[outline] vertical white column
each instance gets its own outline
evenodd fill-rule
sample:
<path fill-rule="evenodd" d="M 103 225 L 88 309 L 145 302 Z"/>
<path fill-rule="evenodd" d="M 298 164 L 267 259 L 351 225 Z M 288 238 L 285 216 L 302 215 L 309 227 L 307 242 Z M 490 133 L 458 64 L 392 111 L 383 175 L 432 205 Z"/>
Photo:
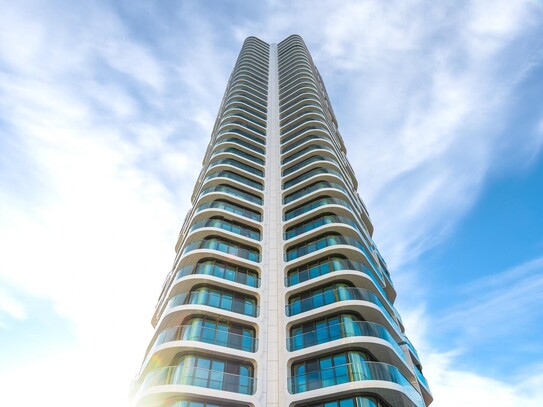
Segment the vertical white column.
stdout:
<path fill-rule="evenodd" d="M 260 370 L 266 383 L 262 383 L 264 391 L 260 400 L 263 406 L 272 407 L 278 407 L 283 406 L 284 394 L 286 379 L 286 362 L 284 357 L 285 327 L 283 289 L 282 218 L 282 214 L 280 190 L 280 148 L 278 78 L 277 45 L 271 43 L 270 50 L 268 96 L 268 103 L 265 180 L 264 225 L 263 248 L 263 291 L 264 317 L 262 323 L 263 333 L 261 339 L 265 348 L 262 361 L 265 371 Z"/>

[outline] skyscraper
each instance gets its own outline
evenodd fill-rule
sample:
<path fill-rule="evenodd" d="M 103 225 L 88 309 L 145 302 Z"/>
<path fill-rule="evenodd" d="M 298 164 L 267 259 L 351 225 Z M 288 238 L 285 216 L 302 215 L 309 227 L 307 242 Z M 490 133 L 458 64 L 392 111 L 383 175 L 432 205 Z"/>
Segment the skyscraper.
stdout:
<path fill-rule="evenodd" d="M 433 400 L 416 351 L 405 335 L 401 319 L 393 305 L 396 295 L 386 264 L 372 240 L 373 226 L 367 210 L 357 191 L 357 181 L 346 156 L 346 151 L 324 84 L 301 37 L 293 35 L 276 45 L 251 37 L 245 41 L 229 81 L 192 197 L 192 206 L 179 233 L 173 267 L 165 281 L 152 321 L 155 330 L 134 386 L 133 399 L 136 406 L 193 407 L 344 407 L 427 406 Z"/>

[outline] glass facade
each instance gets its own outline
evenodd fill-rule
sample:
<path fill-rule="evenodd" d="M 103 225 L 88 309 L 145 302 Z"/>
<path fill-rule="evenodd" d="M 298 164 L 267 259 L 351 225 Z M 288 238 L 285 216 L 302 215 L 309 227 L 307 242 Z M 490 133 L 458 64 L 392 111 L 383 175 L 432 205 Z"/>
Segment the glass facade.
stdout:
<path fill-rule="evenodd" d="M 284 159 L 283 158 L 282 164 L 287 164 L 292 161 L 305 154 L 315 150 L 326 150 L 332 152 L 334 151 L 329 147 L 322 144 L 314 144 L 300 150 Z"/>
<path fill-rule="evenodd" d="M 302 205 L 287 211 L 284 216 L 284 220 L 287 221 L 297 217 L 306 213 L 312 210 L 325 205 L 337 205 L 352 209 L 347 201 L 341 199 L 325 196 L 323 197 L 316 198 Z"/>
<path fill-rule="evenodd" d="M 213 208 L 220 209 L 240 215 L 252 220 L 258 221 L 260 222 L 262 218 L 261 214 L 253 210 L 244 207 L 237 204 L 232 203 L 228 201 L 219 199 L 214 201 L 208 202 L 202 204 L 197 207 L 195 212 L 199 212 L 203 210 Z"/>
<path fill-rule="evenodd" d="M 355 381 L 360 377 L 369 377 L 368 366 L 367 362 L 371 359 L 367 353 L 360 351 L 348 351 L 311 359 L 293 364 L 292 368 L 291 389 L 293 393 L 305 392 L 311 390 Z"/>
<path fill-rule="evenodd" d="M 260 279 L 257 272 L 251 269 L 222 261 L 214 259 L 202 259 L 196 264 L 191 264 L 181 267 L 176 273 L 175 280 L 177 280 L 188 275 L 195 274 L 209 275 L 242 284 L 257 288 L 260 286 Z"/>
<path fill-rule="evenodd" d="M 236 404 L 226 404 L 214 402 L 209 402 L 193 400 L 176 400 L 164 406 L 166 407 L 247 407 L 246 405 Z"/>
<path fill-rule="evenodd" d="M 285 235 L 285 240 L 291 239 L 301 234 L 309 232 L 324 225 L 337 223 L 341 223 L 346 224 L 355 228 L 358 230 L 358 227 L 353 220 L 344 216 L 337 215 L 333 213 L 325 213 L 302 223 L 291 227 L 287 228 Z"/>
<path fill-rule="evenodd" d="M 196 354 L 180 354 L 175 357 L 172 366 L 156 369 L 150 372 L 146 377 L 141 387 L 146 387 L 169 384 L 177 384 L 194 386 L 245 394 L 252 394 L 254 390 L 256 381 L 253 376 L 253 366 L 246 363 Z"/>
<path fill-rule="evenodd" d="M 252 180 L 246 177 L 233 172 L 226 170 L 212 173 L 207 176 L 205 180 L 209 180 L 220 177 L 224 178 L 228 178 L 236 181 L 246 185 L 252 188 L 258 189 L 259 190 L 263 190 L 263 187 L 261 183 Z"/>
<path fill-rule="evenodd" d="M 225 158 L 227 159 L 222 159 L 214 161 L 210 166 L 213 167 L 219 165 L 230 165 L 241 169 L 257 176 L 261 177 L 264 175 L 263 171 L 254 168 L 237 160 L 230 158 Z"/>
<path fill-rule="evenodd" d="M 217 149 L 213 154 L 213 155 L 217 155 L 223 153 L 229 153 L 234 154 L 247 159 L 251 161 L 260 165 L 264 165 L 264 160 L 263 160 L 245 152 L 234 147 L 226 147 L 228 148 Z"/>
<path fill-rule="evenodd" d="M 264 149 L 249 143 L 239 138 L 235 137 L 228 137 L 230 138 L 226 138 L 219 140 L 218 139 L 217 145 L 225 143 L 234 143 L 249 149 L 253 151 L 263 155 L 265 153 Z M 234 131 L 229 131 L 226 133 L 234 133 Z"/>
<path fill-rule="evenodd" d="M 311 157 L 304 160 L 299 163 L 289 167 L 283 171 L 282 175 L 285 176 L 289 175 L 294 172 L 314 162 L 320 161 L 324 161 L 331 162 L 335 163 L 335 161 L 329 157 L 328 157 L 321 155 L 315 155 Z"/>
<path fill-rule="evenodd" d="M 325 181 L 319 181 L 314 183 L 313 183 L 308 186 L 298 190 L 286 196 L 283 201 L 284 204 L 287 204 L 295 200 L 311 193 L 318 190 L 326 188 L 331 188 L 340 190 L 346 194 L 345 188 L 340 184 L 335 182 Z"/>
<path fill-rule="evenodd" d="M 171 298 L 166 308 L 169 309 L 182 305 L 190 304 L 197 305 L 204 305 L 253 317 L 257 317 L 259 308 L 256 304 L 256 299 L 252 296 L 235 292 L 230 290 L 208 286 L 202 286 L 194 288 L 189 292 L 179 294 Z"/>
<path fill-rule="evenodd" d="M 238 257 L 255 262 L 260 262 L 260 255 L 258 250 L 250 246 L 243 245 L 220 236 L 211 236 L 205 239 L 188 243 L 183 250 L 183 255 L 191 251 L 201 249 L 216 250 L 224 253 L 231 254 Z"/>
<path fill-rule="evenodd" d="M 348 236 L 344 236 L 333 232 L 331 232 L 300 243 L 294 246 L 290 246 L 287 250 L 286 255 L 286 261 L 291 261 L 303 256 L 309 254 L 327 247 L 338 245 L 348 245 L 356 247 L 362 250 L 365 250 L 362 243 L 358 240 Z"/>
<path fill-rule="evenodd" d="M 195 223 L 193 225 L 190 229 L 192 231 L 202 228 L 207 227 L 211 227 L 218 228 L 255 240 L 260 240 L 261 236 L 260 232 L 255 228 L 251 227 L 239 222 L 226 219 L 222 217 L 213 217 L 211 218 L 202 220 Z"/>
<path fill-rule="evenodd" d="M 337 171 L 332 169 L 319 167 L 321 168 L 316 168 L 298 176 L 288 181 L 283 184 L 283 189 L 287 189 L 292 187 L 310 178 L 320 174 L 329 174 L 337 176 L 338 178 L 342 178 L 342 175 Z"/>
<path fill-rule="evenodd" d="M 333 399 L 331 400 L 308 404 L 300 404 L 295 407 L 390 407 L 390 405 L 373 396 L 368 395 L 368 396 L 361 395 L 352 397 Z"/>
<path fill-rule="evenodd" d="M 263 205 L 263 199 L 255 195 L 245 192 L 238 188 L 225 184 L 221 184 L 206 188 L 201 191 L 200 196 L 206 195 L 210 193 L 218 192 L 222 192 L 242 199 L 259 205 Z"/>

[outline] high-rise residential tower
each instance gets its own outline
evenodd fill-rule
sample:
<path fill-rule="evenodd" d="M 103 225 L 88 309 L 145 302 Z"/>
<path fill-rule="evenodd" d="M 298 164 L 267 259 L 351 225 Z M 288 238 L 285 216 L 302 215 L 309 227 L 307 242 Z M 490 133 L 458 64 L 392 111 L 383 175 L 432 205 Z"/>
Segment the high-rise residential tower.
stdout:
<path fill-rule="evenodd" d="M 227 86 L 192 199 L 193 204 L 180 231 L 173 268 L 166 278 L 152 321 L 155 330 L 134 386 L 133 399 L 135 406 L 194 407 L 425 407 L 433 401 L 416 351 L 407 338 L 399 315 L 393 305 L 396 295 L 387 266 L 372 240 L 373 226 L 364 204 L 357 192 L 357 181 L 346 156 L 346 151 L 324 84 L 301 37 L 294 35 L 275 45 L 250 37 L 245 41 Z"/>

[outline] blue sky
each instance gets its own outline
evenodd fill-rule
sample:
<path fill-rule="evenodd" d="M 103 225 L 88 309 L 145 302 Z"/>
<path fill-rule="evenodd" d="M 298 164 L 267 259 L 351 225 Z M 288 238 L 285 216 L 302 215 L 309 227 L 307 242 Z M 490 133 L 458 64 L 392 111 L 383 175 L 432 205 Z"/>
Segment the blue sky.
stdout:
<path fill-rule="evenodd" d="M 375 225 L 375 239 L 389 265 L 398 291 L 397 305 L 421 357 L 437 406 L 538 406 L 543 404 L 543 206 L 543 4 L 539 1 L 347 1 L 314 1 L 252 1 L 66 2 L 0 1 L 0 306 L 0 406 L 74 405 L 122 406 L 151 334 L 150 319 L 164 278 L 174 258 L 173 249 L 228 78 L 244 38 L 252 34 L 268 42 L 278 42 L 294 32 L 303 36 L 326 83 L 363 196 Z"/>

